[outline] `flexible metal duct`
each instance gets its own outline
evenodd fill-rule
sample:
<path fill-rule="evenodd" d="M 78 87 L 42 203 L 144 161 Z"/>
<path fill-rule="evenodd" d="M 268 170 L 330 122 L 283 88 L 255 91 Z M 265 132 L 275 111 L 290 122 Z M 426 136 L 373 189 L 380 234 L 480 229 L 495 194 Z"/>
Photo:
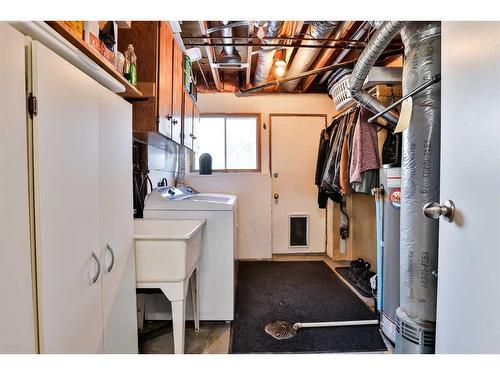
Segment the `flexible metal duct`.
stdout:
<path fill-rule="evenodd" d="M 385 109 L 385 106 L 368 93 L 361 89 L 369 72 L 379 57 L 394 37 L 401 29 L 405 24 L 405 22 L 399 21 L 389 21 L 383 23 L 370 40 L 368 44 L 362 53 L 352 73 L 348 86 L 351 97 L 364 106 L 371 110 L 372 112 L 377 113 Z M 397 124 L 398 118 L 393 113 L 389 112 L 382 116 L 392 124 Z"/>
<path fill-rule="evenodd" d="M 254 79 L 254 85 L 260 85 L 265 83 L 269 74 L 271 70 L 274 59 L 275 47 L 267 47 L 263 46 L 261 50 L 268 50 L 259 54 L 256 64 Z M 268 21 L 265 36 L 268 37 L 277 37 L 281 32 L 283 28 L 284 21 Z M 277 40 L 263 39 L 263 43 L 270 44 L 275 44 L 279 42 Z"/>
<path fill-rule="evenodd" d="M 299 48 L 288 70 L 288 75 L 292 75 L 306 71 L 311 65 L 319 53 L 320 50 L 316 48 Z M 314 22 L 309 26 L 308 33 L 310 39 L 302 41 L 301 45 L 319 45 L 323 43 L 314 40 L 328 38 L 338 24 L 340 23 L 336 21 L 323 21 L 319 22 Z M 297 79 L 284 83 L 283 86 L 286 91 L 290 92 L 294 91 L 301 80 Z"/>
<path fill-rule="evenodd" d="M 241 62 L 241 58 L 238 52 L 233 46 L 225 45 L 219 57 L 219 60 L 224 63 L 237 63 Z M 221 30 L 222 37 L 228 37 L 223 39 L 223 44 L 229 44 L 233 43 L 233 39 L 231 39 L 233 32 L 231 27 L 226 27 Z M 229 24 L 228 21 L 223 21 L 221 24 L 225 26 Z"/>
<path fill-rule="evenodd" d="M 437 269 L 438 251 L 438 221 L 427 218 L 422 214 L 422 208 L 427 202 L 439 202 L 440 166 L 440 117 L 441 107 L 440 84 L 434 84 L 414 97 L 410 126 L 403 134 L 401 218 L 401 239 L 400 248 L 401 270 L 401 307 L 410 318 L 418 320 L 435 322 L 437 283 L 431 272 Z M 401 34 L 405 49 L 405 57 L 403 71 L 403 96 L 440 72 L 441 59 L 440 22 L 412 22 L 403 28 Z"/>

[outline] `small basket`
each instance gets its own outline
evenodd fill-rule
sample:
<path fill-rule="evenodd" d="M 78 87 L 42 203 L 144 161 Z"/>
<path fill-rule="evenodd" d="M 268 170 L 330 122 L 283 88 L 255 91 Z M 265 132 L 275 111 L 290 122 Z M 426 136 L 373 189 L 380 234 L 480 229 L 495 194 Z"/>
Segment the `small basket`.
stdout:
<path fill-rule="evenodd" d="M 329 93 L 332 97 L 336 108 L 339 111 L 349 105 L 354 101 L 351 96 L 348 88 L 348 84 L 351 76 L 351 74 L 347 74 L 340 79 L 329 87 Z"/>

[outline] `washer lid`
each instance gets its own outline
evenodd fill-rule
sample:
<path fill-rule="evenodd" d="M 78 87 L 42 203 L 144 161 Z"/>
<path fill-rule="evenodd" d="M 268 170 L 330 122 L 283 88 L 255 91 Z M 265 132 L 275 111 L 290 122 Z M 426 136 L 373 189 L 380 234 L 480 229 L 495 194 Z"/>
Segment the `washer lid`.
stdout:
<path fill-rule="evenodd" d="M 232 211 L 237 200 L 237 196 L 225 194 L 201 193 L 175 198 L 170 198 L 161 194 L 155 189 L 152 193 L 147 196 L 145 203 L 144 211 L 173 210 L 186 211 L 184 210 L 195 211 L 201 211 L 205 210 L 210 211 Z"/>

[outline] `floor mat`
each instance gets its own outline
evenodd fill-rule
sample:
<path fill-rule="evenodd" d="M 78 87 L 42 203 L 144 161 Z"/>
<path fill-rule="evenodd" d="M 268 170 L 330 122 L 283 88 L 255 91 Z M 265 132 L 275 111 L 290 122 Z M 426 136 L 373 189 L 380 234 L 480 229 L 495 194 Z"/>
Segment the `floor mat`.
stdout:
<path fill-rule="evenodd" d="M 351 285 L 362 295 L 365 297 L 369 298 L 373 298 L 373 294 L 369 293 L 367 293 L 361 289 L 356 286 L 349 278 L 348 276 L 350 268 L 351 267 L 336 267 L 335 270 L 337 273 Z"/>
<path fill-rule="evenodd" d="M 331 352 L 363 352 L 387 350 L 377 326 L 364 326 L 313 328 L 303 328 L 292 338 L 285 340 L 276 340 L 265 332 L 265 324 L 278 320 L 293 322 L 311 322 L 374 319 L 378 318 L 323 261 L 293 261 L 289 262 L 273 261 L 239 261 L 235 312 L 230 349 L 230 353 L 267 353 L 280 352 L 284 353 Z"/>

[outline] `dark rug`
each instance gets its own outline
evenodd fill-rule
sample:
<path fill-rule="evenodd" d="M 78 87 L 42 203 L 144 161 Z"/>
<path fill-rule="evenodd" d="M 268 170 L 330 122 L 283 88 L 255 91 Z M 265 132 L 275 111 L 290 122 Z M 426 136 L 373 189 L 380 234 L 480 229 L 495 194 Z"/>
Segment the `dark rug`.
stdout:
<path fill-rule="evenodd" d="M 373 298 L 373 294 L 369 293 L 367 293 L 361 289 L 349 279 L 348 275 L 349 273 L 350 267 L 336 267 L 335 270 L 337 273 L 351 285 L 363 296 L 369 298 Z"/>
<path fill-rule="evenodd" d="M 355 295 L 323 261 L 293 261 L 289 262 L 251 261 L 239 261 L 235 313 L 235 319 L 233 323 L 230 353 L 265 353 L 280 352 L 284 353 L 381 351 L 387 350 L 379 332 L 378 326 L 362 326 L 315 328 L 302 328 L 293 338 L 286 340 L 276 340 L 265 332 L 264 328 L 267 323 L 277 320 L 283 320 L 291 322 L 312 322 L 377 319 L 377 317 L 360 298 Z"/>

